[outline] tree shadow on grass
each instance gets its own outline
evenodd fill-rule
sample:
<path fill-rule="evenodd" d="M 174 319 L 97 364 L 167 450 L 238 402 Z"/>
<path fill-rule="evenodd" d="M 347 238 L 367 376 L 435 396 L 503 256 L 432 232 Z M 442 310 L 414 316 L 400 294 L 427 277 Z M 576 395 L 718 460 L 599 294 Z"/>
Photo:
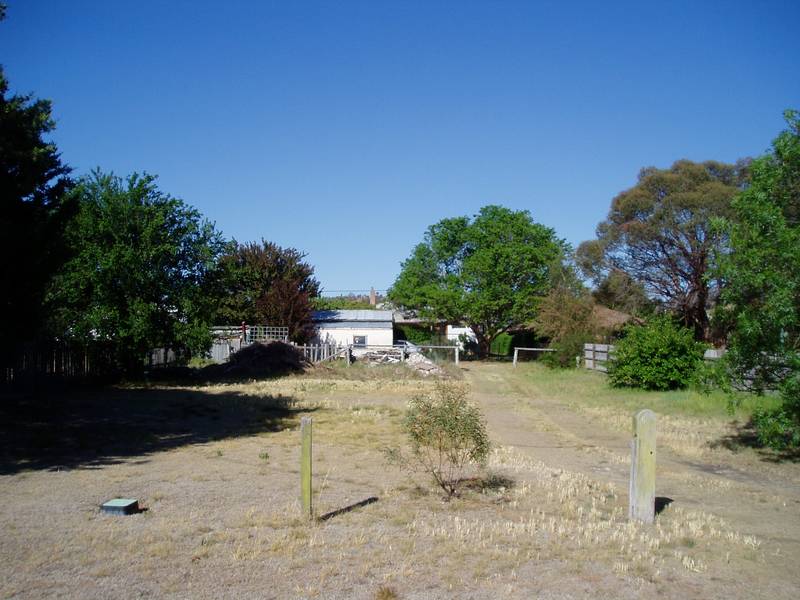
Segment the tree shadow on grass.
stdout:
<path fill-rule="evenodd" d="M 323 522 L 340 515 L 345 514 L 357 509 L 379 501 L 379 497 L 372 496 L 344 507 L 334 510 L 317 517 L 316 520 L 319 522 Z"/>
<path fill-rule="evenodd" d="M 778 451 L 764 446 L 759 440 L 754 422 L 750 420 L 744 423 L 736 423 L 734 432 L 709 443 L 710 448 L 724 448 L 734 452 L 738 452 L 744 449 L 753 449 L 763 461 L 777 464 L 785 462 L 800 462 L 800 449 Z"/>
<path fill-rule="evenodd" d="M 133 457 L 144 457 L 138 462 L 146 462 L 149 454 L 182 446 L 284 429 L 297 422 L 299 413 L 307 413 L 311 410 L 297 408 L 294 398 L 283 396 L 254 397 L 235 392 L 212 394 L 199 390 L 166 388 L 131 389 L 105 388 L 88 390 L 52 391 L 39 395 L 0 394 L 0 474 L 11 474 L 27 470 L 52 470 L 78 468 L 96 468 L 121 462 Z"/>

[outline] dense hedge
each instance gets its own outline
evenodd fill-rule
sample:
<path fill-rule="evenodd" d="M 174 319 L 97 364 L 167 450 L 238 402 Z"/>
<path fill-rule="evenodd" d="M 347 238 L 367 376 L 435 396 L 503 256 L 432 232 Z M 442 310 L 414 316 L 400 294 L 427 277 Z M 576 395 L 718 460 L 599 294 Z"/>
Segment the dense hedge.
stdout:
<path fill-rule="evenodd" d="M 608 374 L 612 385 L 620 387 L 638 387 L 650 390 L 668 390 L 686 387 L 692 380 L 698 368 L 702 363 L 704 345 L 695 341 L 691 330 L 676 325 L 667 317 L 660 317 L 652 320 L 644 326 L 630 326 L 626 328 L 625 335 L 616 345 L 614 360 L 610 362 Z"/>

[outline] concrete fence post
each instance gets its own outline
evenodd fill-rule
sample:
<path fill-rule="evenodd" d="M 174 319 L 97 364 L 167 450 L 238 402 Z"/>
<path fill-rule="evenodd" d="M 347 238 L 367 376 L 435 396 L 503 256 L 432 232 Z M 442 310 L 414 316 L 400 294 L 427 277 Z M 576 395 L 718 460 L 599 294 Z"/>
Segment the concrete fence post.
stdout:
<path fill-rule="evenodd" d="M 655 478 L 656 456 L 656 414 L 647 408 L 637 412 L 633 417 L 633 432 L 634 436 L 631 442 L 631 467 L 629 497 L 629 520 L 637 520 L 646 523 L 653 523 L 655 516 Z"/>
<path fill-rule="evenodd" d="M 303 515 L 309 518 L 313 518 L 312 496 L 312 417 L 301 417 L 301 463 L 300 467 L 301 483 L 301 506 Z"/>
<path fill-rule="evenodd" d="M 513 360 L 513 367 L 515 367 L 517 366 L 518 356 L 518 348 L 515 347 L 514 349 Z"/>

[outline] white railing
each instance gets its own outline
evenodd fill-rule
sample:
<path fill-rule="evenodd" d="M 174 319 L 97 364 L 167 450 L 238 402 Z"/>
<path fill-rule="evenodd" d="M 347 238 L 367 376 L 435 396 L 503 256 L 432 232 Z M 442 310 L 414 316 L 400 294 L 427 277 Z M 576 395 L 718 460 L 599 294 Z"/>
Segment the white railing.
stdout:
<path fill-rule="evenodd" d="M 517 366 L 519 353 L 520 351 L 537 352 L 554 352 L 555 350 L 551 348 L 535 348 L 515 347 L 513 355 L 513 366 L 515 367 Z"/>

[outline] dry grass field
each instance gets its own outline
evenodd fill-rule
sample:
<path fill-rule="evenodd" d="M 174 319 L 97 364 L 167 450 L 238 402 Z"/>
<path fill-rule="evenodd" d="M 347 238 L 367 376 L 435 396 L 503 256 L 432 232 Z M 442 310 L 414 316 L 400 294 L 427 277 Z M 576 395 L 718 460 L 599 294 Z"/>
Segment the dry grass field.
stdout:
<path fill-rule="evenodd" d="M 5 396 L 0 409 L 0 528 L 0 595 L 4 598 L 627 598 L 795 598 L 800 587 L 800 468 L 797 463 L 748 448 L 718 398 L 704 399 L 610 390 L 600 373 L 553 373 L 533 364 L 465 364 L 457 375 L 485 412 L 494 445 L 487 472 L 475 472 L 462 496 L 446 503 L 423 473 L 403 473 L 385 464 L 382 448 L 404 444 L 401 421 L 407 399 L 433 385 L 396 367 L 351 370 L 328 368 L 297 376 L 244 384 L 124 387 L 40 398 Z M 652 407 L 659 415 L 658 495 L 665 506 L 652 527 L 626 521 L 629 417 L 638 405 Z M 299 417 L 313 417 L 315 522 L 301 518 L 299 507 Z M 138 498 L 146 511 L 125 517 L 100 514 L 98 504 L 117 496 Z"/>

